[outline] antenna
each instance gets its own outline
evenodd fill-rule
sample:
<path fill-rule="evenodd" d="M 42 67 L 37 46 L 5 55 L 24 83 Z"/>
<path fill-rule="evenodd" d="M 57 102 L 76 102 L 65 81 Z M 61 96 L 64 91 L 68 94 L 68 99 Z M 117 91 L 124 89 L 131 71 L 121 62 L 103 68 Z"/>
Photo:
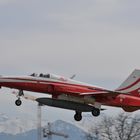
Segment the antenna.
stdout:
<path fill-rule="evenodd" d="M 74 79 L 76 76 L 76 74 L 75 74 L 71 76 L 70 79 Z"/>

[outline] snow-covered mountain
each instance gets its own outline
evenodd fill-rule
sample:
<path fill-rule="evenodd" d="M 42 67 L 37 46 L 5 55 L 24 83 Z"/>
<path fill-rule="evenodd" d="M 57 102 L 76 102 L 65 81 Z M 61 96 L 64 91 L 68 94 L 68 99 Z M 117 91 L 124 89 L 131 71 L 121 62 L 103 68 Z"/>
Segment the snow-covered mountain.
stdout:
<path fill-rule="evenodd" d="M 0 114 L 0 140 L 33 140 L 37 140 L 37 134 L 36 125 L 36 121 L 27 119 L 11 118 L 7 116 L 4 114 Z M 75 125 L 71 123 L 66 122 L 61 120 L 54 121 L 56 122 L 51 123 L 51 130 L 57 132 L 63 133 L 68 135 L 69 137 L 68 136 L 67 140 L 73 140 L 77 139 L 82 140 L 86 140 L 87 132 L 86 132 L 82 129 L 78 127 L 78 124 Z M 57 136 L 52 136 L 52 140 L 64 140 L 65 138 Z"/>
<path fill-rule="evenodd" d="M 58 120 L 53 123 L 52 124 L 52 131 L 59 132 L 63 133 L 69 136 L 68 140 L 75 140 L 73 139 L 77 140 L 79 139 L 81 140 L 85 140 L 85 138 L 87 134 L 87 133 L 78 127 L 73 124 L 60 120 Z M 55 140 L 60 140 L 64 139 L 64 138 L 57 136 L 55 136 L 51 137 Z"/>
<path fill-rule="evenodd" d="M 36 129 L 36 122 L 32 120 L 32 121 L 25 118 L 25 119 L 14 118 L 10 118 L 10 117 L 4 114 L 0 114 L 0 133 L 4 133 L 9 134 L 16 135 L 20 133 L 24 133 L 31 130 Z"/>

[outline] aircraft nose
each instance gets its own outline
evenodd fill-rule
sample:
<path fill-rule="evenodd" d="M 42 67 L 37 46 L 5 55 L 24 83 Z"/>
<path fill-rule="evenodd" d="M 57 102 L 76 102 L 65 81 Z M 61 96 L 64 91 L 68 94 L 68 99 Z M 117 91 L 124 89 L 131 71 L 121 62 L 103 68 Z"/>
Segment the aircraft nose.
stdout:
<path fill-rule="evenodd" d="M 0 74 L 0 83 L 2 80 L 2 76 Z"/>
<path fill-rule="evenodd" d="M 0 76 L 0 82 L 2 83 L 4 79 L 4 78 L 1 74 Z"/>
<path fill-rule="evenodd" d="M 2 78 L 1 80 L 2 76 L 0 74 L 0 89 L 2 85 Z"/>

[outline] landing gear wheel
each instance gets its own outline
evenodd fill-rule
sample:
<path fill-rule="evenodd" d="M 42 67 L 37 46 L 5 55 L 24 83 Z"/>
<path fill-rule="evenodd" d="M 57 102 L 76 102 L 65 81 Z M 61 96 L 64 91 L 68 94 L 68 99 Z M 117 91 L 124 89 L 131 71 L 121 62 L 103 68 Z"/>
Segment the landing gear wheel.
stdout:
<path fill-rule="evenodd" d="M 74 114 L 74 118 L 76 121 L 80 121 L 82 118 L 81 112 L 76 112 L 75 116 Z"/>
<path fill-rule="evenodd" d="M 15 102 L 16 105 L 19 106 L 23 103 L 22 102 L 20 99 L 17 99 Z"/>
<path fill-rule="evenodd" d="M 22 102 L 20 99 L 21 96 L 24 96 L 23 90 L 19 90 L 17 97 L 18 98 L 15 102 L 16 105 L 19 106 L 23 103 Z"/>
<path fill-rule="evenodd" d="M 92 115 L 96 117 L 100 115 L 100 109 L 96 108 L 95 107 L 92 111 Z"/>

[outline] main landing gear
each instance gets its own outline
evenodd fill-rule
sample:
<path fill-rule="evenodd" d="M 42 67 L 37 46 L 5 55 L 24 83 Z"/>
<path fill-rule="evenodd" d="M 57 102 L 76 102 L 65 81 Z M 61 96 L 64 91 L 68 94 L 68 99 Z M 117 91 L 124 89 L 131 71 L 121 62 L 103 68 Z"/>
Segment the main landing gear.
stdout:
<path fill-rule="evenodd" d="M 77 121 L 81 121 L 82 119 L 82 112 L 76 111 L 75 116 L 74 114 L 74 119 Z M 92 111 L 91 112 L 94 117 L 96 117 L 100 115 L 100 109 L 94 107 Z"/>
<path fill-rule="evenodd" d="M 24 96 L 23 90 L 19 90 L 17 97 L 19 98 L 15 101 L 15 103 L 18 107 L 19 106 L 23 103 L 22 102 L 20 98 L 22 96 Z"/>
<path fill-rule="evenodd" d="M 96 117 L 100 115 L 100 109 L 96 108 L 95 107 L 92 111 L 92 115 Z"/>
<path fill-rule="evenodd" d="M 82 113 L 77 111 L 76 112 L 74 116 L 74 118 L 76 121 L 80 121 L 82 118 Z"/>

